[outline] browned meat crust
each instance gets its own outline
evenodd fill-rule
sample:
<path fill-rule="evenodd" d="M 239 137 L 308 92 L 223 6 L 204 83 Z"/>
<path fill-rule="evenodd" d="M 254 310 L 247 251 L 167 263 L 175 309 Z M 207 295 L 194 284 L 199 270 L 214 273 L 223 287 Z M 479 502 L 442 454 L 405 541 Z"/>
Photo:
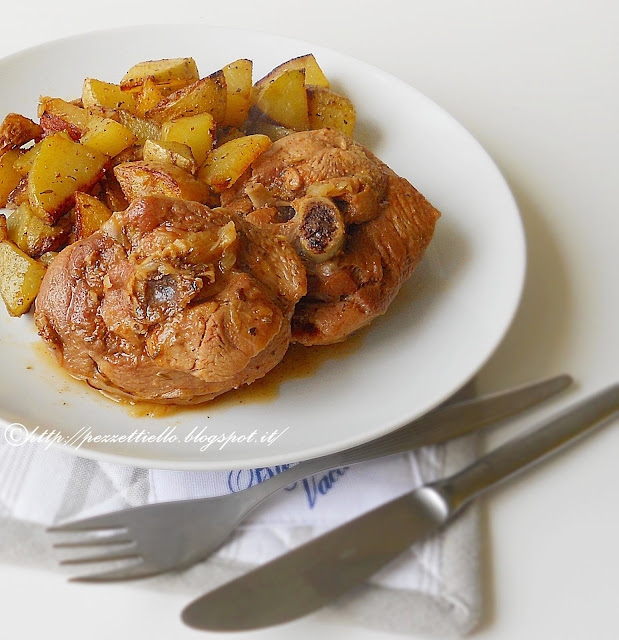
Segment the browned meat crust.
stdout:
<path fill-rule="evenodd" d="M 114 214 L 99 232 L 66 248 L 56 257 L 49 268 L 36 301 L 35 320 L 40 333 L 62 364 L 71 374 L 112 395 L 137 400 L 182 404 L 202 402 L 263 376 L 281 360 L 289 344 L 291 318 L 295 303 L 306 293 L 306 276 L 301 262 L 289 244 L 220 209 L 212 210 L 200 204 L 162 197 L 150 197 L 134 201 L 128 209 Z"/>
<path fill-rule="evenodd" d="M 258 158 L 242 179 L 232 188 L 222 194 L 222 203 L 257 225 L 268 228 L 291 241 L 302 258 L 308 273 L 308 293 L 297 306 L 293 319 L 293 340 L 308 345 L 335 343 L 342 340 L 384 312 L 421 259 L 433 235 L 435 224 L 440 214 L 408 181 L 400 177 L 362 146 L 330 128 L 292 134 L 280 140 Z"/>

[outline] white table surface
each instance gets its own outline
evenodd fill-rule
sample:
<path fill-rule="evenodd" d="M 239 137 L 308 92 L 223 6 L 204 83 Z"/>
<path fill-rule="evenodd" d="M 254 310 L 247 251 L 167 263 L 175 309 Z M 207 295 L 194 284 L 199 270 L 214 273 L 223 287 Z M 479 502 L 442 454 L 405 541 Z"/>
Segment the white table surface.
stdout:
<path fill-rule="evenodd" d="M 482 142 L 505 174 L 521 207 L 529 248 L 529 268 L 522 305 L 504 343 L 480 374 L 481 386 L 488 389 L 566 371 L 576 376 L 579 386 L 556 402 L 553 408 L 618 380 L 619 260 L 619 4 L 610 0 L 526 0 L 495 2 L 488 0 L 383 0 L 376 4 L 356 1 L 316 0 L 306 3 L 266 0 L 216 4 L 197 0 L 92 3 L 56 0 L 3 3 L 0 57 L 41 42 L 89 30 L 129 24 L 172 22 L 248 27 L 309 40 L 361 58 L 409 82 L 449 111 Z M 487 499 L 484 510 L 486 615 L 474 638 L 499 640 L 618 639 L 619 504 L 618 493 L 619 424 L 615 421 L 611 426 Z M 115 585 L 104 588 L 66 584 L 59 575 L 10 566 L 0 566 L 0 632 L 5 638 L 100 639 L 198 638 L 199 633 L 182 627 L 178 615 L 187 598 Z M 270 631 L 224 636 L 256 639 L 333 637 L 377 640 L 395 637 L 357 628 L 330 614 L 323 613 Z M 506 437 L 505 431 L 490 438 L 490 445 Z"/>

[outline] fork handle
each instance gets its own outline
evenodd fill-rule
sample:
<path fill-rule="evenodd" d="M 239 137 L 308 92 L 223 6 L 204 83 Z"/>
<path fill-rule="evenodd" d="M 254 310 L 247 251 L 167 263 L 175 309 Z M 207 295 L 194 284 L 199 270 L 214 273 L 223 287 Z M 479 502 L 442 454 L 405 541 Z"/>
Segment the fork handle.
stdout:
<path fill-rule="evenodd" d="M 572 406 L 540 427 L 527 432 L 492 451 L 458 473 L 432 484 L 447 498 L 452 510 L 456 511 L 475 497 L 531 465 L 556 452 L 603 424 L 615 413 L 619 410 L 619 384 L 616 384 Z"/>

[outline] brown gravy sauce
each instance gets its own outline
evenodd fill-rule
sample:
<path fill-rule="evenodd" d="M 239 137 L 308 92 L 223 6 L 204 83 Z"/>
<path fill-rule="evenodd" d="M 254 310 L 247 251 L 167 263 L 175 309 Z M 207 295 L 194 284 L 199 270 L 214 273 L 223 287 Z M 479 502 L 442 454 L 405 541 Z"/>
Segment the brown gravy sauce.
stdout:
<path fill-rule="evenodd" d="M 307 347 L 297 344 L 291 345 L 282 361 L 264 377 L 245 387 L 227 392 L 206 403 L 186 406 L 161 404 L 148 402 L 133 402 L 103 394 L 111 400 L 125 408 L 132 417 L 141 418 L 160 418 L 192 412 L 208 413 L 235 406 L 249 404 L 265 404 L 273 402 L 278 398 L 281 385 L 289 380 L 312 377 L 327 361 L 344 359 L 358 350 L 362 346 L 366 330 L 361 330 L 344 342 L 332 345 L 312 347 Z M 32 344 L 37 361 L 43 361 L 44 365 L 53 368 L 53 373 L 63 376 L 63 386 L 61 391 L 68 391 L 77 384 L 82 392 L 102 393 L 88 387 L 87 383 L 77 380 L 71 376 L 60 366 L 43 341 L 39 340 Z"/>
<path fill-rule="evenodd" d="M 289 380 L 308 378 L 314 375 L 326 361 L 344 359 L 359 349 L 363 342 L 365 332 L 361 331 L 351 337 L 347 341 L 333 345 L 309 347 L 296 344 L 291 345 L 282 361 L 264 377 L 245 387 L 225 393 L 206 404 L 201 408 L 216 409 L 243 404 L 270 403 L 277 399 L 282 384 Z"/>

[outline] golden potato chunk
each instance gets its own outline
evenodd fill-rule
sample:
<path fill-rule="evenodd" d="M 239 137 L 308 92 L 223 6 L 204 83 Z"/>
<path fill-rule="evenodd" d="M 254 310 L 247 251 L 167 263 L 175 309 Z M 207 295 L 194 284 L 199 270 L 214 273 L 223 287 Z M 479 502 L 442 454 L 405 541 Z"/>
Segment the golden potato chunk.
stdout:
<path fill-rule="evenodd" d="M 161 127 L 160 125 L 145 119 L 134 116 L 124 111 L 119 111 L 120 123 L 134 134 L 139 144 L 144 144 L 147 139 L 159 140 L 161 136 Z"/>
<path fill-rule="evenodd" d="M 59 250 L 67 241 L 71 232 L 71 220 L 65 215 L 59 220 L 57 225 L 51 226 L 47 224 L 34 214 L 28 203 L 23 203 L 12 213 L 7 222 L 8 238 L 30 257 L 36 258 L 49 251 Z"/>
<path fill-rule="evenodd" d="M 156 106 L 145 114 L 148 119 L 159 124 L 182 117 L 198 115 L 204 113 L 210 113 L 217 124 L 223 122 L 226 113 L 227 93 L 225 77 L 223 71 L 219 71 L 176 91 L 165 98 Z"/>
<path fill-rule="evenodd" d="M 288 71 L 301 69 L 305 71 L 305 80 L 307 84 L 329 88 L 329 82 L 312 53 L 303 56 L 297 57 L 283 63 L 275 68 L 264 77 L 257 82 L 255 86 L 258 88 L 262 88 L 284 73 Z"/>
<path fill-rule="evenodd" d="M 148 111 L 156 106 L 163 98 L 162 93 L 160 89 L 151 78 L 147 78 L 136 97 L 137 102 L 135 115 L 141 118 L 143 118 Z"/>
<path fill-rule="evenodd" d="M 79 140 L 88 127 L 89 115 L 86 110 L 76 105 L 58 98 L 41 97 L 38 110 L 42 129 L 47 133 L 51 133 L 64 131 L 74 140 Z"/>
<path fill-rule="evenodd" d="M 216 192 L 221 192 L 236 182 L 245 171 L 258 156 L 272 145 L 271 139 L 264 135 L 252 135 L 233 139 L 221 145 L 209 153 L 205 162 L 199 171 L 198 177 L 211 187 Z"/>
<path fill-rule="evenodd" d="M 179 85 L 192 83 L 199 79 L 199 75 L 196 63 L 192 57 L 187 58 L 178 58 L 149 61 L 140 62 L 129 69 L 121 81 L 120 86 L 125 90 L 141 86 L 150 78 L 155 84 Z"/>
<path fill-rule="evenodd" d="M 189 116 L 183 117 L 164 123 L 162 127 L 161 136 L 162 141 L 169 142 L 177 142 L 185 144 L 189 146 L 192 152 L 194 158 L 198 165 L 202 164 L 206 158 L 207 154 L 212 148 L 215 137 L 215 124 L 213 116 L 209 113 L 204 113 L 193 116 Z"/>
<path fill-rule="evenodd" d="M 71 140 L 64 133 L 56 133 L 45 138 L 28 174 L 28 200 L 34 213 L 49 224 L 54 224 L 61 216 L 73 206 L 76 191 L 88 190 L 100 179 L 109 160 L 108 156 Z"/>
<path fill-rule="evenodd" d="M 21 316 L 29 310 L 38 292 L 46 270 L 45 266 L 27 255 L 13 243 L 8 240 L 3 240 L 0 244 L 0 295 L 4 301 L 8 312 L 12 316 Z"/>
<path fill-rule="evenodd" d="M 256 99 L 255 108 L 274 122 L 296 131 L 300 131 L 309 129 L 308 105 L 307 94 L 305 84 L 305 69 L 295 69 L 289 71 L 285 71 L 267 83 L 264 87 L 259 89 Z"/>
<path fill-rule="evenodd" d="M 84 82 L 82 92 L 82 101 L 84 109 L 104 109 L 123 110 L 133 114 L 136 110 L 137 103 L 137 99 L 134 93 L 127 91 L 123 91 L 119 85 L 108 83 L 92 78 L 87 78 Z"/>
<path fill-rule="evenodd" d="M 111 210 L 112 212 L 123 211 L 128 207 L 129 203 L 125 197 L 119 183 L 113 173 L 113 172 L 108 171 L 99 183 L 102 190 L 101 197 L 107 208 Z"/>
<path fill-rule="evenodd" d="M 245 59 L 240 59 L 223 67 L 223 71 L 227 86 L 227 103 L 225 117 L 223 121 L 223 126 L 231 126 L 238 127 L 247 119 L 250 106 L 250 101 L 252 86 L 252 61 Z"/>
<path fill-rule="evenodd" d="M 19 114 L 11 113 L 6 116 L 4 120 L 0 125 L 0 155 L 9 150 L 20 147 L 31 140 L 40 137 L 43 133 L 43 129 L 37 124 L 31 120 Z"/>
<path fill-rule="evenodd" d="M 26 177 L 31 168 L 35 158 L 39 151 L 42 141 L 39 141 L 20 155 L 14 160 L 13 167 L 17 173 L 19 173 L 22 177 Z"/>
<path fill-rule="evenodd" d="M 88 122 L 88 127 L 80 142 L 90 148 L 105 154 L 111 157 L 118 155 L 119 153 L 137 142 L 137 137 L 127 128 L 118 122 L 108 118 L 99 118 L 92 115 Z"/>
<path fill-rule="evenodd" d="M 27 191 L 28 187 L 28 182 L 26 176 L 20 180 L 20 181 L 16 187 L 11 192 L 8 197 L 6 207 L 10 209 L 14 209 L 18 208 L 21 204 L 28 201 L 28 195 Z"/>
<path fill-rule="evenodd" d="M 108 220 L 112 214 L 108 207 L 95 197 L 83 192 L 78 192 L 75 197 L 75 236 L 77 241 L 88 237 L 100 229 L 102 224 Z"/>
<path fill-rule="evenodd" d="M 170 142 L 147 140 L 144 145 L 143 150 L 143 159 L 146 161 L 154 161 L 172 164 L 192 174 L 197 172 L 198 166 L 193 156 L 191 149 L 188 145 L 177 142 Z"/>
<path fill-rule="evenodd" d="M 120 164 L 114 168 L 114 173 L 126 198 L 130 202 L 135 199 L 151 195 L 162 195 L 205 203 L 210 196 L 209 186 L 195 178 L 189 173 L 173 165 L 155 161 L 139 161 Z"/>
<path fill-rule="evenodd" d="M 309 121 L 310 129 L 319 129 L 327 127 L 335 129 L 349 137 L 353 136 L 356 119 L 356 112 L 353 104 L 349 99 L 339 95 L 326 88 L 315 86 L 307 86 Z"/>
<path fill-rule="evenodd" d="M 5 207 L 8 201 L 8 198 L 11 193 L 18 185 L 23 176 L 15 169 L 14 165 L 21 155 L 18 149 L 5 151 L 0 157 L 0 207 Z"/>

